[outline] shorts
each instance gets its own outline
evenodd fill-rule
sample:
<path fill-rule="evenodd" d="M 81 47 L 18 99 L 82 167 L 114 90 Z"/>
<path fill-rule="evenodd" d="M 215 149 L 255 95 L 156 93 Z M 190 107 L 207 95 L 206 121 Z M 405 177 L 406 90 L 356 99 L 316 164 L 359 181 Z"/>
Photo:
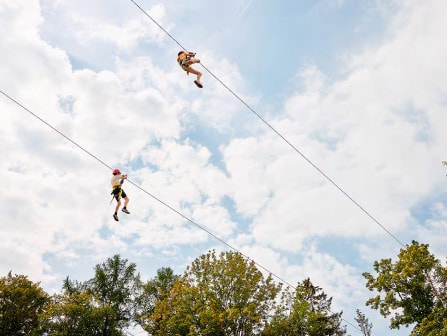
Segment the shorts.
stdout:
<path fill-rule="evenodd" d="M 188 57 L 188 58 L 180 62 L 180 65 L 183 70 L 187 72 L 189 72 L 190 66 L 194 63 L 196 59 L 192 57 Z"/>
<path fill-rule="evenodd" d="M 121 186 L 118 186 L 113 189 L 112 193 L 117 201 L 120 201 L 121 198 L 126 198 L 127 196 L 123 189 L 122 190 Z"/>

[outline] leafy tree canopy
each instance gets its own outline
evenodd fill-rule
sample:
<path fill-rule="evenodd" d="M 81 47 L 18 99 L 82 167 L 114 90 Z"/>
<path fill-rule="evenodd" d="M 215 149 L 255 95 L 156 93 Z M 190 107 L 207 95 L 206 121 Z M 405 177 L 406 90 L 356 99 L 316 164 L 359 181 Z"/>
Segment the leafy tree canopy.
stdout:
<path fill-rule="evenodd" d="M 211 251 L 196 259 L 188 268 L 182 278 L 175 282 L 169 293 L 155 308 L 154 313 L 149 316 L 146 330 L 153 335 L 226 335 L 255 335 L 261 332 L 268 319 L 268 315 L 273 307 L 273 302 L 281 286 L 275 284 L 269 275 L 266 279 L 253 262 L 248 260 L 238 253 L 232 252 L 223 252 L 217 255 L 215 251 Z"/>
<path fill-rule="evenodd" d="M 78 282 L 66 278 L 63 285 L 64 293 L 53 297 L 52 302 L 41 316 L 42 329 L 53 335 L 91 335 L 114 336 L 124 335 L 124 329 L 136 320 L 138 309 L 138 301 L 142 294 L 142 285 L 134 263 L 129 263 L 127 259 L 122 259 L 118 254 L 100 264 L 96 265 L 94 277 L 86 282 Z"/>
<path fill-rule="evenodd" d="M 112 324 L 106 328 L 105 321 L 116 321 L 115 311 L 109 306 L 99 306 L 91 294 L 84 292 L 82 293 L 66 293 L 62 295 L 55 295 L 51 302 L 39 316 L 41 334 L 46 334 L 54 336 L 70 336 L 74 335 L 83 336 L 100 336 L 104 335 L 117 336 L 124 335 L 116 324 Z"/>
<path fill-rule="evenodd" d="M 419 335 L 430 336 L 447 335 L 447 268 L 442 266 L 441 262 L 428 250 L 428 244 L 422 244 L 414 241 L 401 250 L 395 263 L 390 259 L 383 259 L 379 262 L 374 262 L 374 269 L 377 274 L 376 276 L 366 272 L 362 274 L 367 281 L 366 286 L 370 291 L 378 291 L 378 295 L 369 299 L 366 304 L 379 311 L 385 317 L 391 316 L 390 327 L 393 329 L 414 324 L 412 335 Z"/>
<path fill-rule="evenodd" d="M 41 313 L 45 305 L 49 301 L 49 297 L 39 285 L 39 283 L 34 283 L 25 276 L 21 275 L 12 276 L 10 271 L 7 276 L 0 278 L 0 332 L 4 335 L 35 335 L 38 327 L 38 314 Z"/>
<path fill-rule="evenodd" d="M 328 298 L 321 288 L 312 284 L 309 278 L 298 284 L 295 292 L 291 292 L 288 287 L 282 294 L 281 302 L 276 307 L 276 311 L 270 323 L 265 330 L 265 336 L 305 336 L 309 335 L 322 336 L 334 336 L 345 335 L 345 329 L 341 324 L 341 317 L 342 313 L 332 313 L 331 308 L 332 298 Z"/>

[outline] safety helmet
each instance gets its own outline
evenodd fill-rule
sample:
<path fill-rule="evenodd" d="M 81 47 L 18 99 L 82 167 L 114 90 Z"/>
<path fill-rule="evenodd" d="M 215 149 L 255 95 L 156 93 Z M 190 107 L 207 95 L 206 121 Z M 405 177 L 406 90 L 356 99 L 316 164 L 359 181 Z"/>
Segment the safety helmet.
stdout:
<path fill-rule="evenodd" d="M 113 171 L 113 175 L 116 175 L 121 174 L 121 173 L 119 169 L 114 169 Z"/>
<path fill-rule="evenodd" d="M 178 56 L 179 56 L 183 53 L 187 53 L 186 52 L 182 50 L 178 52 Z"/>

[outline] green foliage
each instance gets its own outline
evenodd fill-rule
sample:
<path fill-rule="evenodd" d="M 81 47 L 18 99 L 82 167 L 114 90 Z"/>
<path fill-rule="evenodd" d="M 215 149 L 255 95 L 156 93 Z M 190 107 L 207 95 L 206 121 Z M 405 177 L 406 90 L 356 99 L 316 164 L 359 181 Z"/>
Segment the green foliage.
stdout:
<path fill-rule="evenodd" d="M 52 301 L 40 316 L 41 331 L 57 336 L 82 335 L 120 336 L 124 334 L 124 329 L 134 322 L 137 309 L 136 305 L 141 293 L 141 282 L 134 263 L 128 263 L 127 259 L 122 259 L 118 254 L 95 267 L 95 274 L 93 278 L 83 283 L 71 280 L 67 277 L 63 284 L 64 293 L 53 297 Z"/>
<path fill-rule="evenodd" d="M 331 302 L 319 287 L 313 286 L 309 279 L 298 284 L 296 292 L 284 291 L 280 305 L 275 302 L 282 285 L 276 285 L 271 276 L 264 277 L 254 262 L 247 259 L 238 253 L 210 251 L 193 261 L 182 277 L 176 276 L 171 268 L 159 269 L 155 277 L 143 284 L 136 270 L 136 265 L 116 255 L 95 267 L 94 277 L 86 282 L 73 281 L 67 277 L 63 283 L 63 292 L 50 298 L 40 287 L 22 276 L 0 278 L 0 335 L 95 336 L 124 336 L 126 328 L 132 323 L 139 323 L 150 335 L 177 336 L 204 336 L 297 335 L 336 336 L 346 334 L 340 325 L 341 313 L 332 314 L 330 310 Z M 427 325 L 426 330 L 435 327 Z M 276 308 L 275 316 L 271 317 Z"/>
<path fill-rule="evenodd" d="M 365 314 L 361 313 L 359 309 L 357 309 L 356 312 L 357 316 L 354 318 L 359 326 L 359 327 L 361 331 L 364 336 L 371 336 L 372 323 L 369 323 L 369 321 Z"/>
<path fill-rule="evenodd" d="M 12 276 L 10 271 L 7 276 L 0 278 L 0 333 L 3 335 L 36 335 L 38 324 L 38 314 L 42 311 L 44 306 L 49 300 L 48 296 L 39 285 L 39 283 L 34 283 L 22 275 L 18 275 Z"/>
<path fill-rule="evenodd" d="M 153 312 L 147 315 L 142 326 L 151 335 L 158 336 L 167 335 L 197 335 L 197 333 L 189 333 L 196 330 L 195 325 L 199 322 L 195 315 L 197 307 L 194 303 L 197 298 L 198 294 L 197 290 L 188 283 L 185 278 L 181 278 L 174 283 L 172 288 L 162 300 L 156 302 Z"/>
<path fill-rule="evenodd" d="M 134 320 L 136 313 L 136 307 L 134 302 L 140 294 L 141 286 L 140 276 L 136 272 L 136 264 L 132 263 L 129 264 L 127 259 L 121 259 L 120 255 L 116 255 L 111 258 L 109 258 L 103 263 L 95 266 L 95 274 L 93 278 L 86 283 L 87 291 L 92 294 L 101 307 L 114 310 L 113 317 L 106 316 L 104 330 L 114 330 L 117 328 L 122 329 L 128 326 Z"/>
<path fill-rule="evenodd" d="M 309 335 L 322 336 L 332 336 L 345 335 L 345 328 L 341 326 L 341 317 L 342 313 L 331 313 L 330 309 L 331 307 L 332 298 L 328 298 L 321 288 L 312 284 L 309 278 L 298 284 L 295 293 L 292 293 L 289 288 L 284 291 L 281 298 L 281 302 L 276 306 L 276 311 L 269 324 L 265 329 L 264 336 L 305 336 Z"/>
<path fill-rule="evenodd" d="M 174 274 L 174 272 L 170 267 L 158 269 L 155 277 L 147 282 L 142 286 L 142 292 L 140 296 L 136 298 L 136 303 L 139 309 L 138 316 L 139 323 L 143 325 L 148 323 L 147 317 L 154 313 L 156 305 L 160 303 L 164 299 L 165 299 L 171 290 L 175 283 L 179 278 L 179 276 Z"/>
<path fill-rule="evenodd" d="M 149 315 L 145 328 L 151 335 L 226 335 L 252 335 L 259 334 L 267 322 L 268 314 L 273 307 L 273 302 L 281 286 L 275 284 L 270 276 L 265 278 L 253 262 L 247 260 L 241 254 L 232 252 L 223 252 L 218 256 L 213 250 L 196 259 L 186 271 L 183 277 L 175 282 L 168 294 L 156 305 L 153 313 Z"/>
<path fill-rule="evenodd" d="M 109 306 L 98 306 L 91 294 L 84 292 L 82 293 L 66 293 L 63 295 L 55 295 L 50 303 L 39 317 L 40 321 L 40 332 L 54 336 L 70 336 L 74 335 L 81 336 L 99 336 L 103 335 L 116 336 L 123 335 L 117 326 L 113 325 L 107 330 L 105 330 L 105 321 L 116 321 L 115 313 Z"/>
<path fill-rule="evenodd" d="M 67 278 L 64 280 L 62 288 L 66 294 L 72 295 L 75 294 L 79 294 L 86 291 L 88 288 L 88 283 L 82 283 L 75 280 L 75 281 L 69 279 L 69 277 L 65 277 Z"/>
<path fill-rule="evenodd" d="M 447 269 L 428 251 L 428 244 L 423 244 L 413 241 L 411 245 L 407 245 L 405 249 L 401 249 L 396 262 L 389 259 L 383 259 L 379 262 L 374 262 L 374 269 L 377 274 L 377 278 L 369 273 L 362 273 L 367 280 L 366 287 L 372 291 L 377 290 L 380 294 L 367 300 L 367 305 L 379 310 L 384 317 L 392 315 L 390 325 L 392 329 L 398 328 L 403 325 L 408 326 L 414 323 L 414 328 L 411 335 L 419 335 L 430 336 L 447 335 L 446 309 L 447 297 Z"/>

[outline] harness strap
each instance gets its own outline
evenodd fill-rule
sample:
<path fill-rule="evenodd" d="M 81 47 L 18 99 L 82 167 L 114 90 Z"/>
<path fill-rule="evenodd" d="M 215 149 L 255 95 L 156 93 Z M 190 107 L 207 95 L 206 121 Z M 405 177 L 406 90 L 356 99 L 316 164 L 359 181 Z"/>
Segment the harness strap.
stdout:
<path fill-rule="evenodd" d="M 191 56 L 187 56 L 185 57 L 187 58 L 183 59 L 178 58 L 177 60 L 180 66 L 183 67 L 187 61 L 189 61 L 191 58 Z"/>
<path fill-rule="evenodd" d="M 185 68 L 189 67 L 184 64 L 189 61 L 191 58 L 191 56 L 187 55 L 184 59 L 178 58 L 177 61 L 180 67 L 185 71 L 186 71 L 187 75 L 189 75 L 189 71 Z"/>

